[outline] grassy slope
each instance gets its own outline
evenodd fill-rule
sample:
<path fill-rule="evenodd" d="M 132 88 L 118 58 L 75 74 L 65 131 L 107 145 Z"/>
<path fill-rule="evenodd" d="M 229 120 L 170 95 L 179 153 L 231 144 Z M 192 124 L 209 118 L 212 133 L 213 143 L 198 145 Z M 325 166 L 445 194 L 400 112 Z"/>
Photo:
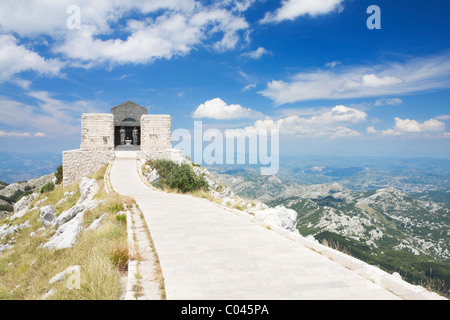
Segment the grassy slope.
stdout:
<path fill-rule="evenodd" d="M 104 213 L 108 213 L 98 230 L 89 231 L 83 230 L 74 248 L 61 250 L 51 250 L 39 248 L 44 243 L 55 233 L 49 226 L 42 234 L 36 231 L 44 225 L 39 220 L 39 208 L 32 210 L 23 217 L 12 222 L 17 225 L 29 219 L 32 228 L 21 229 L 15 236 L 16 242 L 14 248 L 0 254 L 0 299 L 39 299 L 52 288 L 55 293 L 48 299 L 88 299 L 92 300 L 107 299 L 119 299 L 122 290 L 121 273 L 126 267 L 128 259 L 128 249 L 126 223 L 123 219 L 117 219 L 116 212 L 123 210 L 124 199 L 116 194 L 106 194 L 103 188 L 95 198 L 104 202 L 96 208 L 85 213 L 84 220 L 85 228 Z M 42 194 L 33 202 L 49 197 L 41 206 L 52 204 L 56 207 L 57 215 L 68 209 L 77 202 L 79 196 L 78 185 L 67 188 L 58 186 L 54 191 Z M 81 274 L 80 289 L 67 289 L 66 280 L 49 285 L 49 280 L 58 273 L 73 265 L 81 265 Z M 56 206 L 57 201 L 63 198 L 66 191 L 76 191 L 75 195 L 60 205 Z M 94 176 L 102 188 L 104 169 Z M 0 226 L 10 221 L 0 221 Z M 36 236 L 30 237 L 30 232 L 35 232 Z"/>

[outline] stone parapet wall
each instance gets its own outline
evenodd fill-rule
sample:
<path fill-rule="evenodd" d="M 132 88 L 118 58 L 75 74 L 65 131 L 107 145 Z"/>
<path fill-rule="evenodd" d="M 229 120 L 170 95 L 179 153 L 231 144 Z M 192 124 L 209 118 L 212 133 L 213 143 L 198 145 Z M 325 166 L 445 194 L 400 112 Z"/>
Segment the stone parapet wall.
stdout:
<path fill-rule="evenodd" d="M 100 151 L 114 150 L 114 116 L 110 114 L 86 113 L 82 115 L 81 128 L 81 149 L 85 150 Z"/>
<path fill-rule="evenodd" d="M 143 115 L 141 118 L 141 149 L 144 153 L 149 154 L 156 154 L 159 152 L 164 152 L 169 149 L 172 149 L 171 136 L 171 119 L 170 115 Z"/>
<path fill-rule="evenodd" d="M 79 182 L 84 177 L 93 174 L 114 159 L 115 155 L 115 151 L 99 151 L 79 150 L 63 151 L 63 185 L 66 186 Z"/>

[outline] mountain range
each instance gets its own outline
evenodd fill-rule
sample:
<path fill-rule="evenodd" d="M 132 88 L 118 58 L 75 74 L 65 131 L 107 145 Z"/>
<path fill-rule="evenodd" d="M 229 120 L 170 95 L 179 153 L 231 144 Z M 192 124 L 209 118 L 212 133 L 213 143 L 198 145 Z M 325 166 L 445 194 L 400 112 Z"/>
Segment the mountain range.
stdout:
<path fill-rule="evenodd" d="M 255 168 L 209 168 L 218 180 L 228 186 L 238 195 L 244 198 L 260 200 L 270 206 L 282 205 L 298 213 L 297 228 L 302 236 L 312 236 L 317 240 L 332 243 L 353 256 L 392 272 L 398 272 L 408 280 L 418 282 L 439 278 L 447 289 L 450 282 L 450 193 L 448 189 L 446 170 L 442 170 L 439 174 L 431 175 L 422 169 L 403 168 L 394 172 L 387 170 L 380 171 L 364 168 L 360 170 L 353 167 L 332 170 L 325 167 L 304 169 L 285 167 L 277 176 L 261 176 Z M 362 176 L 367 175 L 369 170 L 372 180 L 366 179 L 363 187 L 356 181 L 363 181 Z M 404 190 L 391 186 L 399 184 L 399 181 L 407 181 L 407 186 L 402 185 Z M 426 176 L 438 182 L 433 185 L 419 177 Z M 381 183 L 388 176 L 392 176 L 388 183 Z M 325 179 L 331 179 L 325 183 L 313 183 Z M 307 176 L 315 177 L 306 181 Z"/>

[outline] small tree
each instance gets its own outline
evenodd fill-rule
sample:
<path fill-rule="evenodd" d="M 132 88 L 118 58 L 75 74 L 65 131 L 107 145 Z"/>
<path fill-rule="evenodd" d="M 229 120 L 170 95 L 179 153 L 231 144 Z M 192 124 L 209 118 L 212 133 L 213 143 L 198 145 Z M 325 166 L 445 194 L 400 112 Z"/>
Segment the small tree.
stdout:
<path fill-rule="evenodd" d="M 55 173 L 56 181 L 56 185 L 58 185 L 62 183 L 63 179 L 63 168 L 61 164 L 57 169 L 57 171 Z"/>

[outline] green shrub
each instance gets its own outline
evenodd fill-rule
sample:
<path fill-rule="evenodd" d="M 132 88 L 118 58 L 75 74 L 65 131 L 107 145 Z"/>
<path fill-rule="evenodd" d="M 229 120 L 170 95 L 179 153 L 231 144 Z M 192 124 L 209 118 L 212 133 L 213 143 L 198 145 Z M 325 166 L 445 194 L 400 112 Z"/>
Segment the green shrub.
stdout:
<path fill-rule="evenodd" d="M 0 211 L 2 211 L 13 212 L 14 210 L 13 206 L 12 206 L 8 204 L 3 204 L 1 205 L 0 206 Z"/>
<path fill-rule="evenodd" d="M 57 171 L 55 173 L 56 181 L 56 185 L 58 185 L 62 183 L 63 179 L 63 168 L 61 164 L 57 169 Z"/>
<path fill-rule="evenodd" d="M 12 203 L 17 203 L 23 195 L 24 193 L 25 192 L 19 189 L 15 191 L 13 195 L 9 197 L 10 201 L 14 202 Z"/>
<path fill-rule="evenodd" d="M 53 191 L 55 188 L 55 184 L 54 186 L 53 182 L 49 182 L 43 186 L 40 191 L 42 193 Z"/>
<path fill-rule="evenodd" d="M 179 165 L 173 161 L 167 160 L 153 160 L 148 163 L 152 168 L 156 169 L 160 177 L 158 181 L 158 187 L 163 188 L 175 189 L 183 193 L 191 192 L 197 190 L 203 189 L 204 190 L 208 190 L 208 185 L 204 178 L 197 176 L 188 164 L 183 164 Z"/>

